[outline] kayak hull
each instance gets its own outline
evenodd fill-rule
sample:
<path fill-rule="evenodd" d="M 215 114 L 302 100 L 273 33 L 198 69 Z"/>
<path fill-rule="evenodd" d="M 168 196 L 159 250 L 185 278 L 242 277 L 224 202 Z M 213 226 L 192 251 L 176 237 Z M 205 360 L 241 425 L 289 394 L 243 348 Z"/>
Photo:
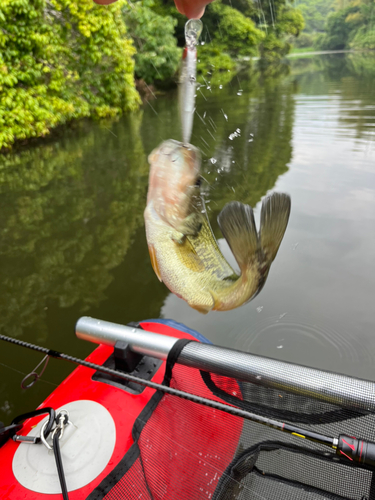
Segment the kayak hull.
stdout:
<path fill-rule="evenodd" d="M 49 407 L 56 409 L 77 401 L 93 401 L 98 403 L 108 411 L 112 418 L 116 429 L 116 437 L 113 452 L 104 470 L 85 486 L 69 492 L 69 500 L 81 500 L 86 498 L 116 466 L 133 444 L 132 431 L 134 422 L 156 391 L 147 387 L 139 394 L 133 394 L 115 386 L 93 379 L 96 370 L 78 366 L 53 392 L 38 408 Z M 14 458 L 18 447 L 41 446 L 22 443 L 17 443 L 9 439 L 0 449 L 0 460 L 2 471 L 0 479 L 0 497 L 4 500 L 35 500 L 47 499 L 52 500 L 61 500 L 61 493 L 51 494 L 46 494 L 26 488 L 16 479 L 14 472 Z M 174 337 L 195 340 L 206 341 L 199 333 L 189 329 L 184 326 L 169 320 L 152 320 L 140 322 L 140 327 L 146 330 Z M 102 366 L 113 353 L 114 348 L 104 345 L 100 345 L 87 357 L 88 361 Z M 26 435 L 45 417 L 40 416 L 25 421 L 23 428 L 19 434 Z M 164 377 L 165 365 L 165 360 L 153 376 L 152 381 L 160 384 Z"/>

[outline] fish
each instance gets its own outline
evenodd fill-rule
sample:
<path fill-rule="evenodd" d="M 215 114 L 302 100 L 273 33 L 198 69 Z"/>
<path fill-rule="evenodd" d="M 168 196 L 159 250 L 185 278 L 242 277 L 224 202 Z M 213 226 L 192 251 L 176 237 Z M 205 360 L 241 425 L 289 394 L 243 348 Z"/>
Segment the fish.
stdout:
<path fill-rule="evenodd" d="M 191 307 L 204 314 L 212 310 L 225 311 L 236 308 L 248 302 L 260 292 L 266 281 L 271 265 L 278 251 L 288 223 L 291 204 L 290 197 L 283 193 L 273 193 L 265 198 L 262 203 L 259 234 L 256 227 L 252 207 L 236 201 L 226 204 L 218 216 L 218 224 L 239 266 L 240 274 L 235 272 L 221 252 L 209 222 L 200 190 L 200 154 L 196 147 L 172 140 L 164 142 L 149 155 L 150 177 L 147 205 L 144 214 L 147 241 L 152 266 L 158 278 L 177 296 L 185 300 Z"/>

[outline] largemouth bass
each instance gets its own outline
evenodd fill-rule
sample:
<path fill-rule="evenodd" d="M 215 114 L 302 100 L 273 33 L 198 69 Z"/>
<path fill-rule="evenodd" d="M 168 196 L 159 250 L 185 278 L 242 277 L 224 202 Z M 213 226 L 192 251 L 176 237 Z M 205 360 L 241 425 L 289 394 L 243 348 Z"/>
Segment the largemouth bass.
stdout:
<path fill-rule="evenodd" d="M 238 276 L 221 253 L 208 220 L 203 201 L 199 194 L 200 156 L 196 148 L 173 141 L 166 141 L 150 154 L 149 158 L 150 166 L 150 184 L 145 215 L 146 235 L 153 268 L 158 277 L 174 294 L 188 302 L 191 307 L 203 313 L 207 313 L 211 310 L 231 310 L 251 300 L 264 286 L 271 264 L 277 253 L 287 226 L 290 210 L 290 199 L 288 195 L 275 193 L 266 198 L 262 204 L 260 230 L 258 234 L 255 224 L 252 207 L 238 202 L 232 202 L 226 205 L 218 216 L 219 226 L 233 253 L 241 272 Z"/>

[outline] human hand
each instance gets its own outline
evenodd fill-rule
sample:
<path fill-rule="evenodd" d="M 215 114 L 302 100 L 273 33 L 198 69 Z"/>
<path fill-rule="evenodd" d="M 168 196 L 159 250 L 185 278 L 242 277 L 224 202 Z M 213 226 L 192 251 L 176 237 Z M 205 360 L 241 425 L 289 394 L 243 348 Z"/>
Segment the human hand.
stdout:
<path fill-rule="evenodd" d="M 187 16 L 189 19 L 196 18 L 201 18 L 204 13 L 206 5 L 214 0 L 174 0 L 177 8 L 180 13 Z M 118 0 L 94 0 L 94 2 L 100 5 L 108 5 L 113 3 Z"/>

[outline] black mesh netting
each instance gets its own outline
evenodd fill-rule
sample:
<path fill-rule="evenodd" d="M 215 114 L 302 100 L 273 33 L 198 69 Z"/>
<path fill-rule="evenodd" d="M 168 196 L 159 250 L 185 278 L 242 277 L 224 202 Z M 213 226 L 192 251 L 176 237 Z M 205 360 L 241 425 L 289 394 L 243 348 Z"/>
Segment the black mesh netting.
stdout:
<path fill-rule="evenodd" d="M 152 499 L 185 500 L 206 499 L 219 500 L 272 499 L 291 500 L 338 499 L 375 500 L 375 484 L 372 485 L 372 470 L 361 467 L 345 458 L 339 458 L 331 448 L 190 401 L 158 392 L 139 416 L 133 428 L 134 445 L 114 470 L 90 496 L 89 500 L 115 500 Z M 371 441 L 375 441 L 374 414 L 343 408 L 314 399 L 227 378 L 176 364 L 173 368 L 170 387 L 242 408 L 252 412 L 333 437 L 346 434 Z"/>

